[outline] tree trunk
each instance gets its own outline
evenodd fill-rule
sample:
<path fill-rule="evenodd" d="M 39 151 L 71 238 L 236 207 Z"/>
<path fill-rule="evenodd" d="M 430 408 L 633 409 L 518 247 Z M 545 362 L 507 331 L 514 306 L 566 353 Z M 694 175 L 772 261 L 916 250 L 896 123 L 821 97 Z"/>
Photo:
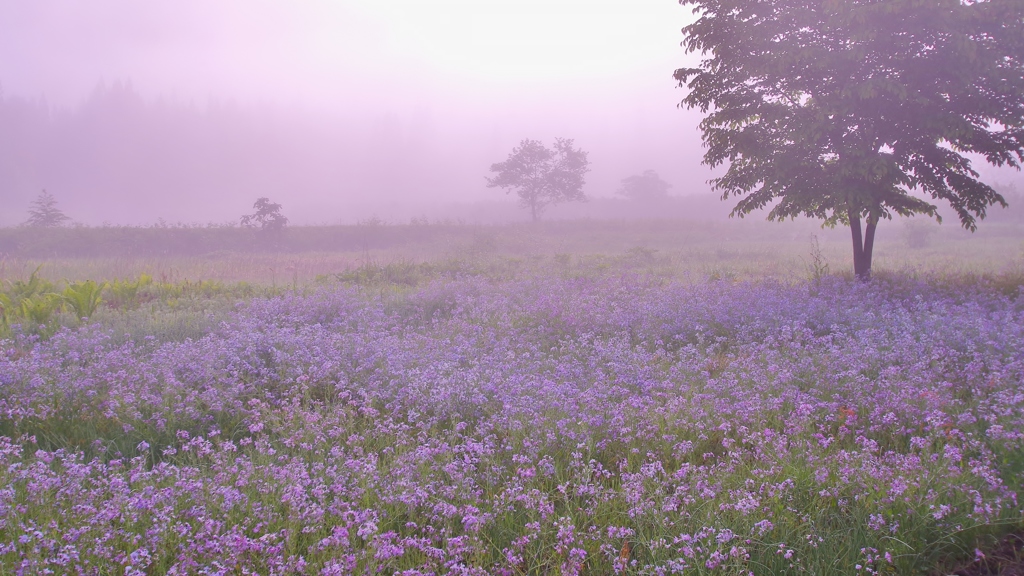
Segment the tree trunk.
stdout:
<path fill-rule="evenodd" d="M 854 272 L 857 278 L 862 281 L 868 281 L 871 277 L 871 266 L 874 238 L 877 225 L 877 219 L 869 216 L 865 223 L 865 228 L 862 235 L 860 216 L 853 209 L 848 209 L 848 214 L 851 231 L 853 246 Z"/>
<path fill-rule="evenodd" d="M 877 218 L 871 217 L 866 222 L 863 251 L 862 256 L 862 266 L 865 271 L 862 280 L 870 280 L 872 264 L 873 244 L 878 221 Z"/>

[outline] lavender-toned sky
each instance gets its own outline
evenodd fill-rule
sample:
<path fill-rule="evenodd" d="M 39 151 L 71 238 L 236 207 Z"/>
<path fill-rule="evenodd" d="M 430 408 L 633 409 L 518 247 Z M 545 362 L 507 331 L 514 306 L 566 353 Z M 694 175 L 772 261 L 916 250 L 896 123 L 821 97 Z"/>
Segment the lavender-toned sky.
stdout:
<path fill-rule="evenodd" d="M 675 68 L 696 62 L 680 48 L 681 28 L 693 15 L 674 0 L 157 0 L 0 0 L 0 85 L 9 125 L 15 117 L 22 131 L 0 136 L 0 202 L 11 208 L 0 211 L 0 226 L 22 222 L 30 200 L 45 187 L 74 218 L 82 222 L 148 223 L 157 220 L 196 222 L 237 220 L 260 195 L 281 203 L 294 222 L 346 222 L 374 214 L 397 219 L 452 203 L 507 199 L 500 191 L 484 186 L 490 163 L 501 161 L 521 139 L 573 138 L 594 163 L 586 191 L 593 197 L 612 197 L 622 178 L 654 168 L 678 195 L 705 193 L 711 172 L 700 164 L 699 113 L 675 107 L 684 95 L 671 76 Z M 44 117 L 48 128 L 42 137 L 24 118 Z"/>
<path fill-rule="evenodd" d="M 596 197 L 613 195 L 622 178 L 653 168 L 681 194 L 706 191 L 709 172 L 698 162 L 701 153 L 696 114 L 675 108 L 683 94 L 670 75 L 688 60 L 679 44 L 690 12 L 672 0 L 309 0 L 178 0 L 171 2 L 37 0 L 0 2 L 0 85 L 6 98 L 45 99 L 49 109 L 70 114 L 106 88 L 124 82 L 143 107 L 227 105 L 246 117 L 259 118 L 272 142 L 288 141 L 288 155 L 278 150 L 239 150 L 199 175 L 173 174 L 183 202 L 168 199 L 177 192 L 161 182 L 145 182 L 175 168 L 154 168 L 179 136 L 166 136 L 159 146 L 128 146 L 132 153 L 70 163 L 66 175 L 55 161 L 7 185 L 3 193 L 15 208 L 0 224 L 17 222 L 38 190 L 46 188 L 83 221 L 154 221 L 157 217 L 187 221 L 226 220 L 249 208 L 256 195 L 267 195 L 283 204 L 299 221 L 345 221 L 348 214 L 451 202 L 506 199 L 501 191 L 484 187 L 490 163 L 501 161 L 521 139 L 574 138 L 594 163 L 586 191 Z M 89 149 L 142 127 L 100 128 L 64 137 L 62 145 Z M 125 209 L 101 211 L 90 207 L 90 193 L 114 197 Z M 389 152 L 391 145 L 419 147 L 404 160 Z M 192 163 L 178 162 L 176 170 L 197 170 Z M 191 199 L 198 194 L 206 201 L 200 210 Z M 345 142 L 342 133 L 368 144 Z"/>

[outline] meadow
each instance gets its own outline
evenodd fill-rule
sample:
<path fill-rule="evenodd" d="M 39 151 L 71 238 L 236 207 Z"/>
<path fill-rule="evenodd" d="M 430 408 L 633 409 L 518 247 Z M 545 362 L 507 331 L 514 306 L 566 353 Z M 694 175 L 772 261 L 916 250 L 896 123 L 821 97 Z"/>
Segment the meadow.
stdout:
<path fill-rule="evenodd" d="M 520 226 L 382 225 L 339 231 L 293 231 L 356 239 L 342 247 L 311 243 L 305 249 L 221 250 L 205 253 L 7 256 L 0 264 L 4 300 L 0 363 L 0 573 L 163 574 L 895 574 L 998 573 L 998 565 L 1021 560 L 999 542 L 1024 528 L 1020 493 L 1024 476 L 1024 245 L 1016 225 L 993 226 L 971 236 L 946 228 L 920 239 L 912 228 L 881 230 L 874 281 L 864 284 L 849 277 L 846 235 L 805 223 L 553 222 Z"/>

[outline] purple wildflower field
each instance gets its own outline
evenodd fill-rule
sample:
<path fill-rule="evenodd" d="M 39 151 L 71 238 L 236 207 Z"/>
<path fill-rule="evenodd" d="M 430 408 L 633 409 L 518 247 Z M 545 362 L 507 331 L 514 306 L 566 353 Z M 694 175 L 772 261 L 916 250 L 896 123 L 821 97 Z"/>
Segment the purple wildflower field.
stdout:
<path fill-rule="evenodd" d="M 1019 498 L 1024 453 L 1024 304 L 987 288 L 886 277 L 867 284 L 828 277 L 816 282 L 688 283 L 610 274 L 603 277 L 444 280 L 400 292 L 337 287 L 242 302 L 215 330 L 200 339 L 121 338 L 98 321 L 41 340 L 20 336 L 0 342 L 0 574 L 406 574 L 885 574 L 926 572 L 947 558 L 970 560 L 981 542 L 1022 526 Z"/>

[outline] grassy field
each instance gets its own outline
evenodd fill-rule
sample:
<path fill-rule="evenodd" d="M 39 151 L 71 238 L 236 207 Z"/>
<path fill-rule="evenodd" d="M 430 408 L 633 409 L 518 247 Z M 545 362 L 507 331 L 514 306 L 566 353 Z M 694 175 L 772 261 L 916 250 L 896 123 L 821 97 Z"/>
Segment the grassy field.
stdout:
<path fill-rule="evenodd" d="M 1024 485 L 1024 326 L 1022 236 L 1008 223 L 971 235 L 946 228 L 925 233 L 893 224 L 879 239 L 875 279 L 869 285 L 851 280 L 847 236 L 808 223 L 550 222 L 539 225 L 406 227 L 375 225 L 373 239 L 347 250 L 216 251 L 203 254 L 69 258 L 7 257 L 0 264 L 3 312 L 0 364 L 0 573 L 142 574 L 945 574 L 959 568 L 980 575 L 1021 559 L 999 539 L 1024 528 L 1019 494 Z M 354 239 L 357 231 L 293 231 Z"/>
<path fill-rule="evenodd" d="M 531 263 L 558 260 L 603 261 L 612 265 L 659 266 L 672 275 L 700 279 L 711 275 L 745 279 L 801 279 L 814 267 L 828 265 L 830 273 L 845 274 L 852 266 L 847 229 L 823 229 L 813 221 L 774 223 L 746 220 L 723 222 L 653 221 L 558 221 L 535 224 L 485 225 L 423 224 L 413 225 L 372 225 L 296 228 L 288 231 L 289 238 L 261 242 L 251 231 L 231 228 L 131 229 L 74 229 L 51 231 L 54 237 L 38 238 L 39 231 L 8 232 L 8 243 L 25 247 L 0 258 L 0 280 L 24 280 L 39 267 L 39 276 L 54 281 L 85 279 L 104 281 L 147 274 L 165 282 L 210 280 L 284 286 L 307 284 L 322 277 L 364 266 L 449 261 L 476 263 L 523 260 Z M 879 229 L 874 268 L 884 273 L 997 274 L 1018 270 L 1024 262 L 1024 228 L 1013 222 L 986 224 L 973 234 L 948 224 L 940 226 L 924 222 L 883 222 Z M 70 256 L 77 250 L 88 256 Z"/>

